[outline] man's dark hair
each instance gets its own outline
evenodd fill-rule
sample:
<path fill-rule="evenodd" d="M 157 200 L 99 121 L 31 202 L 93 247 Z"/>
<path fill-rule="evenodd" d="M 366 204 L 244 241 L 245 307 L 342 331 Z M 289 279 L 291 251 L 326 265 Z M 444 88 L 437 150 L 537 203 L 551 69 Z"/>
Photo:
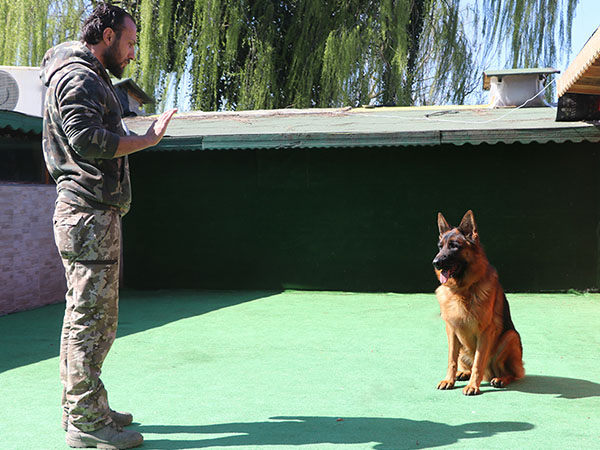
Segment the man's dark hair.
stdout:
<path fill-rule="evenodd" d="M 107 27 L 113 29 L 119 38 L 124 26 L 125 17 L 128 17 L 135 22 L 132 16 L 120 7 L 105 3 L 100 3 L 93 11 L 91 15 L 84 21 L 81 32 L 81 41 L 92 45 L 96 44 L 102 40 L 104 31 Z"/>

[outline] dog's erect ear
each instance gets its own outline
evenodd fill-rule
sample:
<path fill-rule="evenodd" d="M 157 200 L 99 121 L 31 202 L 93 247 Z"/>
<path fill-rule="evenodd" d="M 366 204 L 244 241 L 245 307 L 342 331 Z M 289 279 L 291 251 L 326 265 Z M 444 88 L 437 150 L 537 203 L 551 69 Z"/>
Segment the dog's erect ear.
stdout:
<path fill-rule="evenodd" d="M 477 242 L 478 239 L 477 226 L 475 222 L 474 217 L 472 210 L 468 210 L 465 214 L 458 228 L 467 238 Z"/>
<path fill-rule="evenodd" d="M 451 229 L 451 227 L 448 223 L 444 217 L 441 212 L 438 212 L 438 218 L 437 223 L 438 221 L 438 227 L 440 236 L 441 236 L 446 232 Z"/>

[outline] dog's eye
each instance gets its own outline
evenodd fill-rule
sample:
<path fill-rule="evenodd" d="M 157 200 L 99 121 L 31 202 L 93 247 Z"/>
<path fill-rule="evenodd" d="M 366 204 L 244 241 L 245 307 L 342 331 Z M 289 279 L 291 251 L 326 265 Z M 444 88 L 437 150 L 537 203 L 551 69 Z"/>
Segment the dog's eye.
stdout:
<path fill-rule="evenodd" d="M 450 243 L 449 241 L 449 246 L 451 249 L 455 249 L 459 248 L 459 246 L 457 242 L 455 241 L 451 241 Z"/>

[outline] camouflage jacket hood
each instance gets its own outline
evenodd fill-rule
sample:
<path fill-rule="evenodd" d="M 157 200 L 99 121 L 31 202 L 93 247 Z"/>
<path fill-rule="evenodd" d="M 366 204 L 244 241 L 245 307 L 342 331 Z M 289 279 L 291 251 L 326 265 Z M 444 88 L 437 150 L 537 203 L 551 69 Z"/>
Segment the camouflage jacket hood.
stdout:
<path fill-rule="evenodd" d="M 109 77 L 102 64 L 82 42 L 66 42 L 47 51 L 42 63 L 40 77 L 47 87 L 44 111 L 43 144 L 44 157 L 50 174 L 56 182 L 59 199 L 78 206 L 100 209 L 116 209 L 124 215 L 129 209 L 131 199 L 128 161 L 127 157 L 114 158 L 121 136 L 126 135 L 121 121 L 122 109 Z"/>
<path fill-rule="evenodd" d="M 111 82 L 104 68 L 100 62 L 83 43 L 76 41 L 71 42 L 66 42 L 55 47 L 47 51 L 43 59 L 41 67 L 40 77 L 44 85 L 48 86 L 53 76 L 62 69 L 71 64 L 80 64 L 88 67 L 102 77 L 107 82 Z"/>

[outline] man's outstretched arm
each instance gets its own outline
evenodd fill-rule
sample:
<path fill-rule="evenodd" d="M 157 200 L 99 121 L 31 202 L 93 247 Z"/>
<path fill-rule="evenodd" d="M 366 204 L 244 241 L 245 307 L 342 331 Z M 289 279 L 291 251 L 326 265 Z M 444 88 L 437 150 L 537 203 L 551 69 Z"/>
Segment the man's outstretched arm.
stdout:
<path fill-rule="evenodd" d="M 160 115 L 150 126 L 145 135 L 138 135 L 120 136 L 119 143 L 116 152 L 114 155 L 115 158 L 131 154 L 158 144 L 163 137 L 167 129 L 167 127 L 172 117 L 177 111 L 177 109 L 171 109 Z"/>

